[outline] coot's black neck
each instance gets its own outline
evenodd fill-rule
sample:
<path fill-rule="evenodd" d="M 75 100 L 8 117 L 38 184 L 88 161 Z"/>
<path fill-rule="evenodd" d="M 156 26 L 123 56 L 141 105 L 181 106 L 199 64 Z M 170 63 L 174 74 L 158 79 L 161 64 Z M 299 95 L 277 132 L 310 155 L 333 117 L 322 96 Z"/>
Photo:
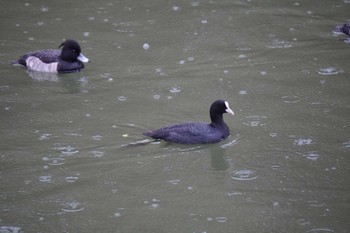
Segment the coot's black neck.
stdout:
<path fill-rule="evenodd" d="M 225 124 L 223 120 L 223 114 L 210 114 L 211 122 L 211 124 L 217 126 L 217 127 L 220 126 L 224 126 Z"/>

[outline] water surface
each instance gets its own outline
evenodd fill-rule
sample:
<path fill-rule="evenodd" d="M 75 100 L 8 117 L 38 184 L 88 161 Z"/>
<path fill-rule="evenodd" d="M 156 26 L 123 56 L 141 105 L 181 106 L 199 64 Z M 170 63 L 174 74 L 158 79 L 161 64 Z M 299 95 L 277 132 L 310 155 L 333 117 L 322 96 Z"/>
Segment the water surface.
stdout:
<path fill-rule="evenodd" d="M 349 44 L 344 43 L 345 35 L 333 35 L 334 26 L 348 22 L 349 1 L 154 1 L 0 1 L 0 49 L 0 81 L 1 187 L 0 232 L 256 232 L 349 232 L 350 202 L 349 198 L 350 106 Z M 165 125 L 187 121 L 208 121 L 209 106 L 215 99 L 226 99 L 236 113 L 234 117 L 224 117 L 231 130 L 228 140 L 212 145 L 178 145 L 163 142 L 140 144 L 145 138 L 142 133 Z M 79 40 L 84 53 L 91 61 L 81 73 L 57 75 L 28 72 L 21 68 L 11 66 L 10 62 L 25 52 L 46 48 L 56 48 L 66 37 Z"/>

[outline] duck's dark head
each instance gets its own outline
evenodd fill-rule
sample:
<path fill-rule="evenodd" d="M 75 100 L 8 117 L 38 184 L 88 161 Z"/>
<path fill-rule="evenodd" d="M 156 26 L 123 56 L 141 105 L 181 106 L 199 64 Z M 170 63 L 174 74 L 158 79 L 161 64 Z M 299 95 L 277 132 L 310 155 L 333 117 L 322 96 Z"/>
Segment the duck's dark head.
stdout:
<path fill-rule="evenodd" d="M 89 62 L 89 59 L 84 56 L 81 52 L 81 48 L 79 44 L 74 40 L 68 39 L 62 43 L 59 47 L 59 48 L 62 47 L 61 58 L 63 60 L 67 62 L 75 62 L 79 60 L 79 61 L 84 62 Z"/>

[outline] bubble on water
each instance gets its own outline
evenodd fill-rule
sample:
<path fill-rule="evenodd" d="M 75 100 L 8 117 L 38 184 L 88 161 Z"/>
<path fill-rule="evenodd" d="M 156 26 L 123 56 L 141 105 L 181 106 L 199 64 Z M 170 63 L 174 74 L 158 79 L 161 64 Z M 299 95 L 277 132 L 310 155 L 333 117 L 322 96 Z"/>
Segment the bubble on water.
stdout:
<path fill-rule="evenodd" d="M 52 182 L 52 176 L 50 175 L 46 175 L 48 176 L 41 176 L 39 177 L 39 181 L 42 182 L 48 183 Z"/>
<path fill-rule="evenodd" d="M 207 24 L 208 23 L 207 19 L 202 19 L 201 22 L 203 24 Z"/>
<path fill-rule="evenodd" d="M 335 67 L 326 67 L 324 68 L 320 68 L 318 72 L 318 74 L 323 75 L 336 75 L 344 72 L 344 71 Z"/>
<path fill-rule="evenodd" d="M 237 58 L 242 59 L 246 58 L 247 56 L 244 54 L 239 54 Z"/>
<path fill-rule="evenodd" d="M 277 136 L 279 134 L 277 133 L 269 133 L 269 136 L 273 138 Z"/>
<path fill-rule="evenodd" d="M 85 32 L 82 34 L 86 37 L 89 37 L 90 33 L 91 32 Z"/>
<path fill-rule="evenodd" d="M 182 65 L 186 63 L 186 61 L 185 60 L 181 60 L 177 63 L 180 65 Z"/>
<path fill-rule="evenodd" d="M 254 180 L 257 179 L 256 172 L 253 170 L 243 169 L 245 170 L 232 171 L 231 174 L 231 178 L 235 180 L 246 181 L 250 180 Z"/>
<path fill-rule="evenodd" d="M 243 124 L 254 127 L 259 126 L 263 126 L 267 124 L 268 124 L 267 119 L 267 117 L 265 116 L 248 116 L 247 118 L 246 116 L 246 120 L 243 123 Z"/>
<path fill-rule="evenodd" d="M 143 45 L 143 49 L 146 50 L 147 50 L 151 47 L 150 46 L 148 43 L 144 43 Z"/>
<path fill-rule="evenodd" d="M 60 209 L 65 212 L 70 212 L 70 213 L 74 212 L 78 212 L 84 210 L 85 208 L 81 205 L 83 204 L 75 201 L 71 201 L 73 202 L 68 202 L 64 203 L 62 208 Z"/>
<path fill-rule="evenodd" d="M 40 26 L 44 25 L 44 22 L 41 21 L 36 23 L 38 24 L 36 25 Z"/>
<path fill-rule="evenodd" d="M 96 19 L 95 18 L 94 16 L 90 16 L 89 18 L 88 16 L 88 20 L 92 21 Z"/>
<path fill-rule="evenodd" d="M 266 71 L 262 71 L 259 73 L 263 76 L 267 74 L 267 72 Z"/>
<path fill-rule="evenodd" d="M 300 139 L 296 139 L 294 142 L 294 145 L 301 146 L 307 145 L 311 145 L 313 142 L 314 141 L 310 138 L 298 138 Z"/>

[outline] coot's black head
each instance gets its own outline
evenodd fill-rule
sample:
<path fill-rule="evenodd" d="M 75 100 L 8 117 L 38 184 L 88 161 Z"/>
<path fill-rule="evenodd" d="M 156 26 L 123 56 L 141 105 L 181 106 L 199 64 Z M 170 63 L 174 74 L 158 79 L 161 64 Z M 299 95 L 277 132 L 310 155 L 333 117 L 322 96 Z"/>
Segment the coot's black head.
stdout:
<path fill-rule="evenodd" d="M 349 35 L 350 35 L 350 23 L 347 23 L 343 25 L 340 29 L 344 34 Z"/>
<path fill-rule="evenodd" d="M 79 60 L 79 61 L 84 62 L 89 62 L 89 59 L 84 56 L 81 52 L 81 48 L 79 44 L 74 40 L 68 39 L 62 43 L 59 47 L 59 48 L 62 47 L 61 58 L 63 60 L 67 62 L 75 62 Z"/>
<path fill-rule="evenodd" d="M 210 110 L 210 114 L 211 120 L 213 123 L 222 121 L 222 114 L 227 113 L 234 115 L 234 113 L 230 108 L 228 102 L 224 100 L 217 100 L 211 105 Z"/>

